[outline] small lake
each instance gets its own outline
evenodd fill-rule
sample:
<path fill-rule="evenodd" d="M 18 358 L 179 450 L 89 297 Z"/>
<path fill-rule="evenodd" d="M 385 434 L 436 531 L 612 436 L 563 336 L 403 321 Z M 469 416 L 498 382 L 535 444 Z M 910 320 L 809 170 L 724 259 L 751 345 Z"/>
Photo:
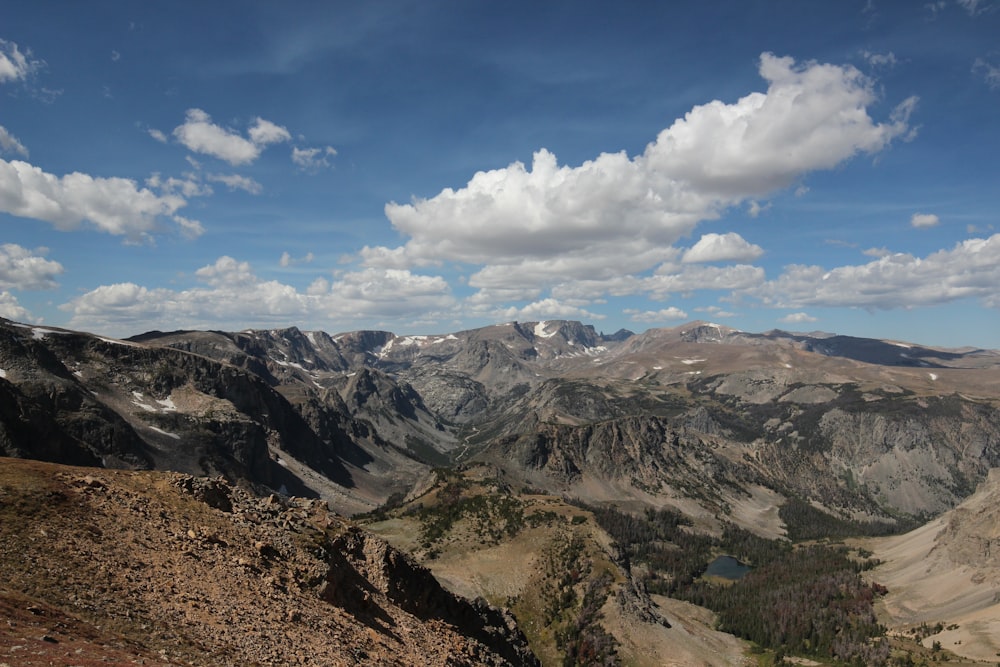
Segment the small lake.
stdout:
<path fill-rule="evenodd" d="M 726 555 L 723 555 L 718 557 L 709 564 L 704 574 L 706 576 L 715 576 L 731 580 L 737 580 L 741 578 L 752 569 L 750 566 L 746 565 L 734 557 Z"/>

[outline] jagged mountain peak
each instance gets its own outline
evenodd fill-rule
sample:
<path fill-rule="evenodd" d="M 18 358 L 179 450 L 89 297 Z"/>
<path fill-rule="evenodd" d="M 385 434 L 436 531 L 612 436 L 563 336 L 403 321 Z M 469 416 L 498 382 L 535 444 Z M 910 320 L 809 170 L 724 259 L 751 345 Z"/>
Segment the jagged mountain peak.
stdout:
<path fill-rule="evenodd" d="M 530 329 L 536 338 L 550 338 L 558 335 L 570 342 L 579 342 L 590 346 L 597 340 L 598 335 L 592 325 L 586 325 L 578 321 L 558 320 L 543 320 L 536 322 L 526 322 L 522 326 Z"/>
<path fill-rule="evenodd" d="M 355 353 L 371 353 L 374 349 L 379 348 L 396 336 L 392 332 L 380 330 L 356 330 L 358 331 L 344 332 L 336 334 L 331 337 L 333 342 L 346 352 Z"/>
<path fill-rule="evenodd" d="M 540 360 L 551 360 L 569 357 L 598 356 L 635 334 L 623 329 L 612 336 L 607 336 L 597 332 L 592 325 L 573 320 L 543 320 L 538 321 L 514 322 L 507 325 L 508 329 L 520 335 L 532 348 L 531 356 L 535 356 Z"/>
<path fill-rule="evenodd" d="M 620 329 L 613 334 L 607 335 L 598 332 L 593 325 L 574 320 L 543 320 L 539 321 L 517 322 L 512 324 L 520 327 L 522 331 L 530 332 L 530 336 L 536 339 L 546 339 L 556 337 L 560 337 L 569 342 L 591 347 L 608 342 L 619 342 L 635 335 L 632 331 L 625 329 Z"/>

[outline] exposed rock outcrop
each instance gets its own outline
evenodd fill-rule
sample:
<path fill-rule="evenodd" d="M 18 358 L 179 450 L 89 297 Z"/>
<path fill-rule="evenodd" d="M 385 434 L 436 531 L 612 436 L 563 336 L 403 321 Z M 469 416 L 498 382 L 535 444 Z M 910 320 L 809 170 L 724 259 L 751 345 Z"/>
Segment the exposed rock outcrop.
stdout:
<path fill-rule="evenodd" d="M 0 463 L 0 542 L 0 606 L 8 599 L 36 609 L 51 622 L 31 631 L 49 636 L 53 659 L 87 636 L 89 655 L 119 656 L 123 653 L 152 664 L 229 665 L 532 665 L 537 663 L 509 613 L 447 593 L 427 571 L 383 542 L 333 516 L 319 500 L 256 496 L 219 478 L 210 479 L 172 473 L 92 470 L 4 458 Z M 16 654 L 20 629 L 15 623 L 0 627 L 0 660 Z M 77 619 L 75 627 L 59 620 L 67 615 Z M 113 640 L 97 629 L 113 629 Z"/>

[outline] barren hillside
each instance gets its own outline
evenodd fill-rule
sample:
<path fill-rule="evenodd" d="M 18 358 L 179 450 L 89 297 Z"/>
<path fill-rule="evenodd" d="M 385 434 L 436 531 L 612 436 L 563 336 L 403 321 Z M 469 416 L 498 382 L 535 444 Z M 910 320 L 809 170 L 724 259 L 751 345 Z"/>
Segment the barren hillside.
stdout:
<path fill-rule="evenodd" d="M 872 573 L 872 577 L 888 587 L 889 593 L 883 600 L 882 611 L 890 626 L 899 632 L 925 624 L 933 629 L 924 633 L 923 643 L 928 647 L 936 642 L 956 653 L 970 658 L 993 661 L 1000 655 L 1000 562 L 996 559 L 1000 551 L 1000 469 L 993 469 L 974 494 L 960 505 L 931 522 L 905 535 L 877 540 L 871 548 L 884 563 Z"/>
<path fill-rule="evenodd" d="M 329 513 L 321 501 L 253 496 L 226 482 L 171 473 L 98 470 L 0 458 L 0 607 L 7 622 L 0 624 L 0 662 L 15 665 L 83 664 L 230 665 L 523 665 L 535 661 L 509 613 L 454 596 L 442 589 L 429 572 L 383 542 Z"/>

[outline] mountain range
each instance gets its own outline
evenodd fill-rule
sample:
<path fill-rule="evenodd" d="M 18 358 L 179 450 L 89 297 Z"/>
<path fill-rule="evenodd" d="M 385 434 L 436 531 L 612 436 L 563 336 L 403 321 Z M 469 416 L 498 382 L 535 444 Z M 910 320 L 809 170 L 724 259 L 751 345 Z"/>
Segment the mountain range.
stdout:
<path fill-rule="evenodd" d="M 441 470 L 487 471 L 506 488 L 632 511 L 671 511 L 688 518 L 695 530 L 718 534 L 729 522 L 760 537 L 795 540 L 846 532 L 877 535 L 917 528 L 962 504 L 1000 463 L 1000 351 L 980 349 L 940 349 L 907 342 L 779 331 L 751 334 L 708 322 L 692 322 L 675 328 L 607 334 L 573 321 L 515 322 L 441 335 L 403 336 L 378 330 L 333 334 L 292 329 L 150 332 L 127 340 L 0 320 L 0 454 L 78 466 L 163 471 L 226 480 L 256 493 L 321 499 L 340 516 L 359 515 L 416 501 L 441 490 Z"/>
<path fill-rule="evenodd" d="M 511 323 L 439 336 L 401 336 L 373 330 L 336 335 L 290 329 L 234 332 L 151 332 L 123 342 L 77 332 L 3 323 L 0 362 L 7 405 L 20 413 L 4 415 L 0 443 L 7 454 L 78 463 L 177 470 L 193 474 L 225 474 L 298 494 L 322 496 L 344 515 L 373 509 L 394 494 L 410 494 L 435 466 L 478 460 L 493 461 L 530 484 L 569 493 L 584 483 L 593 488 L 585 495 L 656 503 L 695 503 L 709 515 L 747 494 L 770 495 L 775 506 L 793 494 L 839 517 L 881 520 L 928 517 L 956 505 L 998 462 L 1000 353 L 986 349 L 941 350 L 910 344 L 818 334 L 749 334 L 702 321 L 636 335 L 622 331 L 608 337 L 579 322 Z"/>

